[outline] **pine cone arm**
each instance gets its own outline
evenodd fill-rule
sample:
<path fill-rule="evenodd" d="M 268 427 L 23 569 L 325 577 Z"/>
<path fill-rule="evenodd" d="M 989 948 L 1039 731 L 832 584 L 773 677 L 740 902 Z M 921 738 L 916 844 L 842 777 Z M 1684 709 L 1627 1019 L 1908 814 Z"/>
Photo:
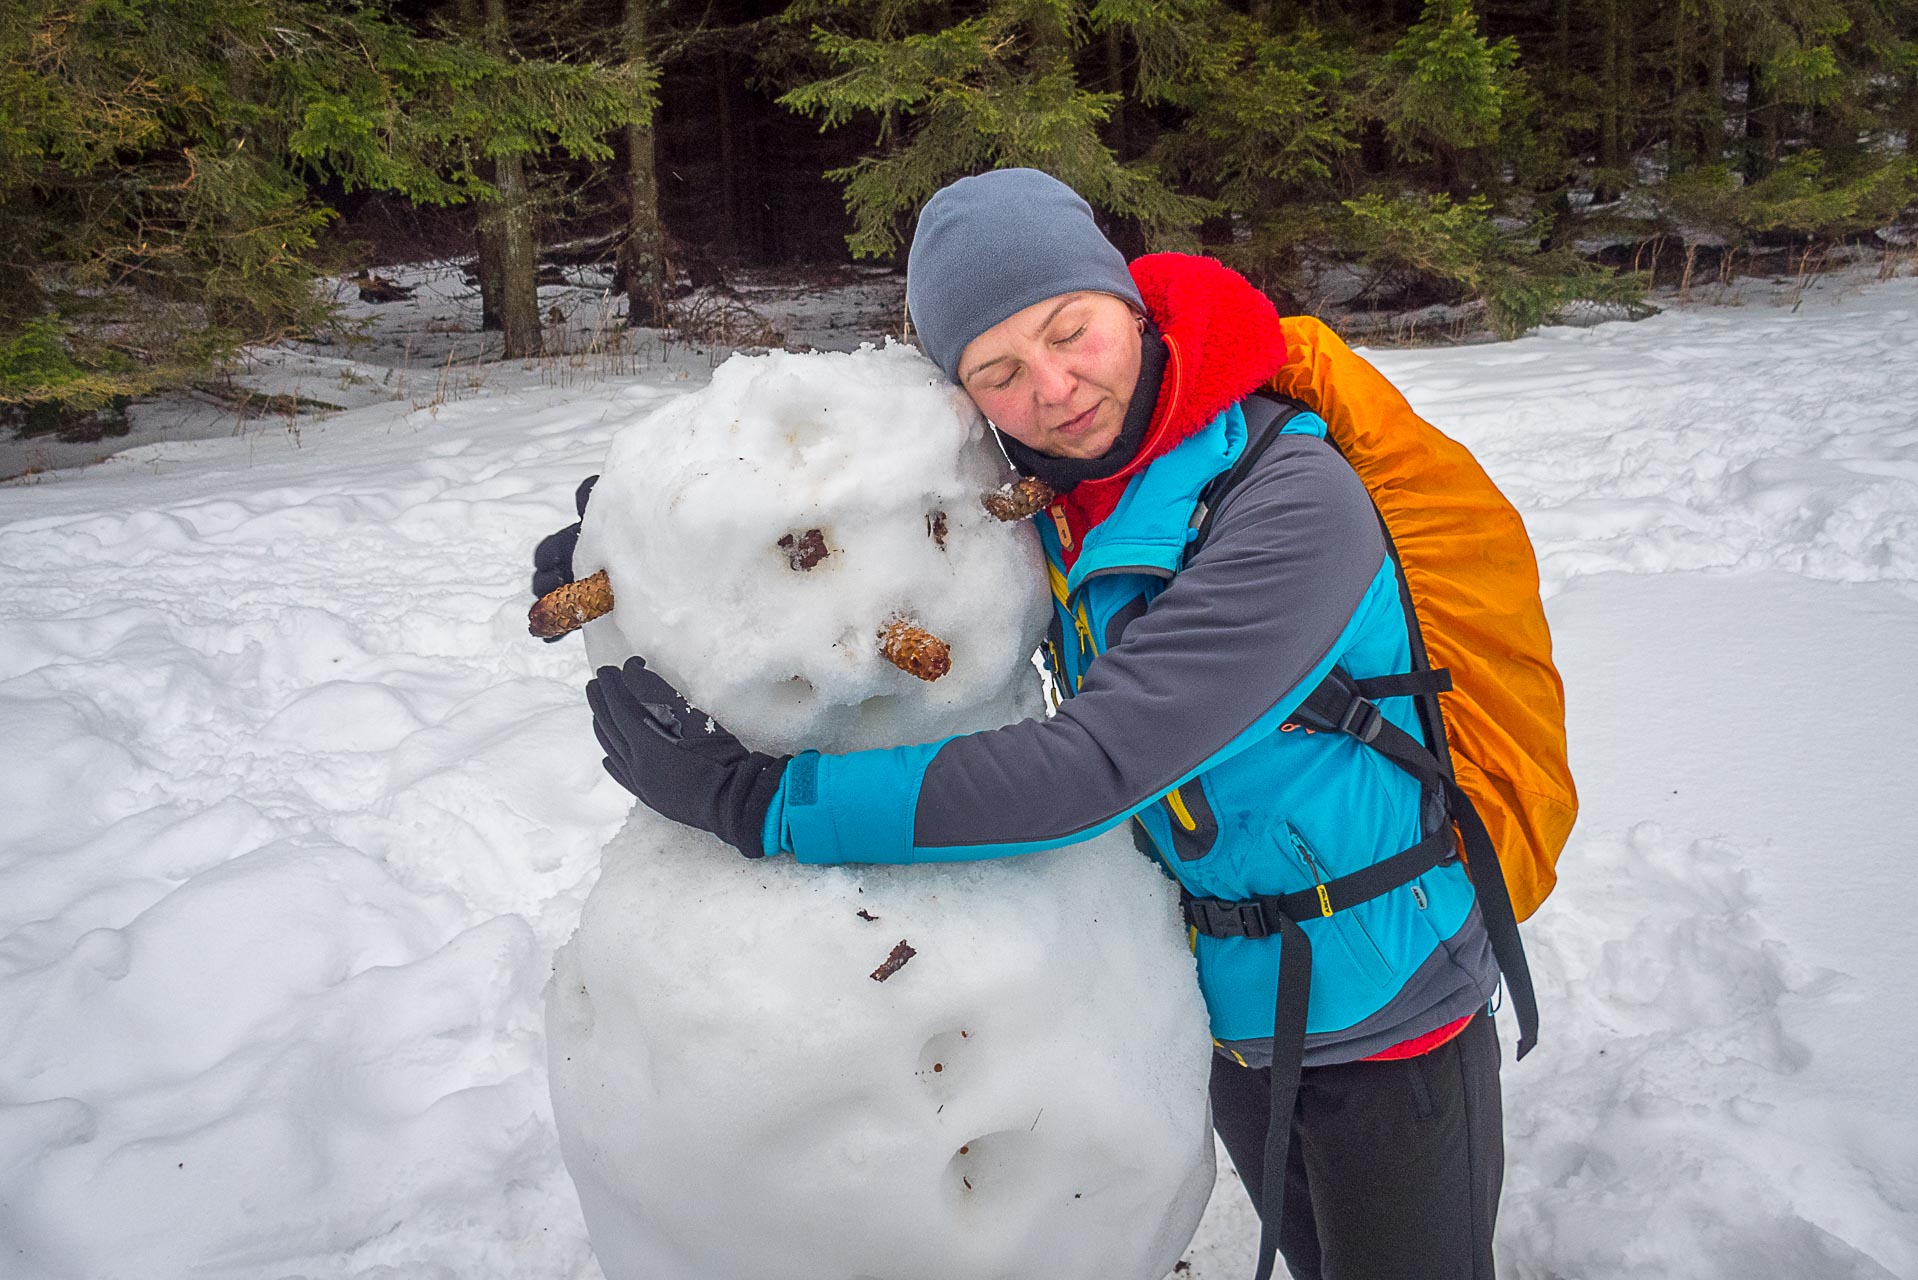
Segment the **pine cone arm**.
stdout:
<path fill-rule="evenodd" d="M 613 610 L 614 600 L 607 573 L 601 570 L 584 579 L 562 585 L 538 599 L 528 612 L 529 630 L 532 635 L 543 638 L 562 636 Z"/>

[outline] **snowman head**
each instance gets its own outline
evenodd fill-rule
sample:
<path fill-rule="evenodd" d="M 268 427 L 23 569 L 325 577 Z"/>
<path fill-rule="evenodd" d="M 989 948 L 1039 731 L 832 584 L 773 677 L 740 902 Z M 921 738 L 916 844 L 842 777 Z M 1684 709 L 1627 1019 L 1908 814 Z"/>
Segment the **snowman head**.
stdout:
<path fill-rule="evenodd" d="M 980 502 L 1009 476 L 974 404 L 916 351 L 892 344 L 853 353 L 737 355 L 718 368 L 707 388 L 673 399 L 617 436 L 585 516 L 573 567 L 581 577 L 604 568 L 616 602 L 613 614 L 587 625 L 588 652 L 596 668 L 640 653 L 688 696 L 757 749 L 844 749 L 926 740 L 1006 722 L 1034 712 L 1036 683 L 1029 661 L 1048 611 L 1045 571 L 1029 524 L 994 519 Z M 881 634 L 904 626 L 938 638 L 950 649 L 950 670 L 932 682 L 906 673 L 881 654 Z"/>

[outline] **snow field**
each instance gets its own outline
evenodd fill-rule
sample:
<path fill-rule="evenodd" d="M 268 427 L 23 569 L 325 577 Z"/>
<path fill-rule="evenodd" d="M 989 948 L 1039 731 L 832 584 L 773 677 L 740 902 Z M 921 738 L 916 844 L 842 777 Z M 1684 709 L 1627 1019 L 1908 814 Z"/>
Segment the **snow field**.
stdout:
<path fill-rule="evenodd" d="M 1780 569 L 1822 580 L 1918 582 L 1918 425 L 1910 406 L 1918 401 L 1918 315 L 1911 281 L 1896 281 L 1794 310 L 1762 305 L 1670 311 L 1637 324 L 1548 329 L 1522 341 L 1461 351 L 1380 352 L 1376 360 L 1425 415 L 1471 448 L 1523 513 L 1538 549 L 1547 592 L 1594 573 Z"/>
<path fill-rule="evenodd" d="M 1894 671 L 1918 651 L 1918 614 L 1908 588 L 1882 583 L 1840 585 L 1770 572 L 1749 576 L 1666 574 L 1647 581 L 1604 575 L 1574 582 L 1555 602 L 1562 662 L 1593 698 L 1645 706 L 1637 719 L 1571 709 L 1588 768 L 1607 786 L 1588 790 L 1572 894 L 1540 916 L 1546 949 L 1533 948 L 1541 998 L 1560 1010 L 1554 1042 L 1507 1074 L 1509 1148 L 1521 1156 L 1508 1183 L 1507 1240 L 1524 1243 L 1519 1275 L 1562 1274 L 1564 1257 L 1583 1257 L 1589 1275 L 1786 1275 L 1886 1279 L 1918 1274 L 1918 1119 L 1908 1104 L 1918 1043 L 1902 974 L 1918 950 L 1907 905 L 1909 836 L 1900 820 L 1908 789 L 1896 783 L 1918 758 L 1917 697 L 1837 673 Z M 1681 628 L 1650 624 L 1682 616 Z"/>
<path fill-rule="evenodd" d="M 592 419 L 651 403 L 643 387 L 590 410 L 473 402 L 437 419 L 369 410 L 276 459 L 248 464 L 240 441 L 164 445 L 63 482 L 7 491 L 0 541 L 0 804 L 9 815 L 0 855 L 0 1217 L 8 1276 L 355 1274 L 388 1264 L 410 1275 L 591 1271 L 547 1117 L 539 1002 L 553 949 L 571 930 L 602 840 L 625 814 L 590 753 L 576 676 L 579 659 L 524 637 L 521 563 L 578 466 L 538 467 L 539 440 L 593 441 Z M 498 451 L 482 458 L 448 415 L 497 431 Z"/>
<path fill-rule="evenodd" d="M 429 412 L 381 404 L 331 418 L 302 437 L 162 444 L 0 493 L 0 1191 L 0 1271 L 13 1278 L 595 1276 L 552 1127 L 540 1034 L 540 991 L 628 804 L 601 771 L 577 689 L 588 672 L 580 646 L 524 638 L 525 562 L 533 541 L 570 519 L 572 485 L 599 465 L 615 427 L 691 385 L 660 368 L 647 379 L 543 389 L 499 384 Z M 1918 281 L 1896 281 L 1801 306 L 1675 311 L 1638 324 L 1545 332 L 1513 344 L 1375 355 L 1416 406 L 1471 446 L 1523 512 L 1537 540 L 1567 688 L 1584 816 L 1561 865 L 1562 885 L 1527 931 L 1546 1024 L 1539 1051 L 1506 1072 L 1508 1152 L 1501 1263 L 1509 1277 L 1903 1277 L 1918 1274 L 1911 972 L 1918 953 L 1908 894 L 1912 628 L 1918 616 Z M 1242 1275 L 1256 1232 L 1225 1164 L 1184 1276 Z"/>
<path fill-rule="evenodd" d="M 1546 1024 L 1539 1052 L 1506 1072 L 1508 1167 L 1501 1249 L 1516 1276 L 1918 1276 L 1918 1033 L 1900 974 L 1918 957 L 1918 924 L 1907 909 L 1908 775 L 1918 760 L 1918 701 L 1897 675 L 1918 649 L 1918 283 L 1905 280 L 1796 311 L 1772 307 L 1668 313 L 1637 325 L 1550 331 L 1443 372 L 1439 353 L 1384 353 L 1378 362 L 1433 419 L 1471 446 L 1523 512 L 1539 548 L 1584 808 L 1553 896 L 1527 931 Z"/>

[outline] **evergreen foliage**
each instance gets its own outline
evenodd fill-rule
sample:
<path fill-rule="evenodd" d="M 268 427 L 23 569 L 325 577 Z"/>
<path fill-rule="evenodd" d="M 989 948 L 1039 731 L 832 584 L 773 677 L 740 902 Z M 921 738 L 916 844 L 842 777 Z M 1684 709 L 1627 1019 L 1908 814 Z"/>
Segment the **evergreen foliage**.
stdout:
<path fill-rule="evenodd" d="M 642 70 L 513 60 L 448 35 L 406 27 L 381 9 L 308 0 L 14 0 L 0 21 L 0 407 L 42 400 L 82 406 L 177 379 L 239 343 L 312 330 L 329 311 L 311 287 L 318 236 L 334 215 L 309 184 L 328 177 L 344 188 L 393 191 L 413 202 L 444 204 L 487 198 L 493 193 L 479 166 L 484 159 L 558 149 L 589 159 L 607 156 L 604 133 L 647 109 L 651 86 Z M 45 346 L 54 334 L 64 355 L 53 362 Z"/>
<path fill-rule="evenodd" d="M 1682 224 L 1711 232 L 1737 248 L 1747 248 L 1768 232 L 1828 242 L 1864 233 L 1893 221 L 1918 195 L 1918 162 L 1902 156 L 1889 156 L 1843 173 L 1828 172 L 1824 155 L 1813 148 L 1788 156 L 1764 178 L 1745 184 L 1724 165 L 1707 166 L 1674 176 L 1662 187 L 1666 206 Z"/>
<path fill-rule="evenodd" d="M 577 189 L 617 163 L 628 221 L 620 252 L 636 320 L 665 318 L 675 258 L 725 257 L 733 216 L 687 224 L 693 165 L 652 165 L 655 102 L 676 103 L 669 129 L 699 149 L 697 182 L 718 183 L 730 211 L 761 177 L 768 155 L 741 143 L 778 100 L 824 133 L 812 168 L 839 183 L 857 256 L 896 256 L 924 199 L 950 179 L 994 166 L 1034 165 L 1084 193 L 1122 249 L 1197 248 L 1230 261 L 1288 304 L 1355 310 L 1428 302 L 1475 303 L 1498 332 L 1515 334 L 1577 298 L 1629 300 L 1644 281 L 1592 266 L 1575 248 L 1606 244 L 1625 262 L 1654 240 L 1729 246 L 1735 261 L 1881 235 L 1918 196 L 1918 3 L 1883 0 L 1408 0 L 1389 6 L 1346 0 L 757 0 L 435 0 L 403 7 L 380 0 L 13 0 L 0 10 L 0 410 L 30 404 L 98 407 L 189 376 L 238 343 L 315 330 L 329 319 L 313 288 L 340 193 L 380 192 L 416 205 L 463 207 L 493 252 L 481 274 L 496 279 L 508 238 L 520 303 L 531 295 L 532 222 L 576 216 L 541 194 Z"/>
<path fill-rule="evenodd" d="M 1196 183 L 1210 182 L 1225 207 L 1247 218 L 1296 196 L 1332 189 L 1336 167 L 1358 147 L 1357 98 L 1350 88 L 1358 65 L 1352 51 L 1329 45 L 1318 30 L 1304 26 L 1284 37 L 1261 35 L 1248 25 L 1239 25 L 1231 42 L 1218 46 L 1229 53 L 1168 90 L 1167 99 L 1187 112 L 1184 127 L 1165 136 L 1161 147 L 1183 179 Z"/>
<path fill-rule="evenodd" d="M 1423 15 L 1383 57 L 1379 70 L 1383 100 L 1380 112 L 1386 132 L 1404 159 L 1427 159 L 1435 152 L 1456 153 L 1497 142 L 1516 88 L 1517 43 L 1510 36 L 1493 42 L 1482 35 L 1469 0 L 1426 0 Z"/>
<path fill-rule="evenodd" d="M 994 165 L 1041 166 L 1077 186 L 1122 229 L 1134 219 L 1160 244 L 1198 227 L 1205 246 L 1275 291 L 1316 299 L 1340 262 L 1358 265 L 1370 284 L 1355 302 L 1420 298 L 1480 302 L 1495 330 L 1519 333 L 1575 299 L 1632 301 L 1645 282 L 1584 263 L 1571 246 L 1588 239 L 1719 236 L 1750 249 L 1782 236 L 1828 240 L 1871 233 L 1909 210 L 1915 191 L 1908 160 L 1918 146 L 1918 6 L 1867 0 L 1659 0 L 1425 0 L 1409 21 L 1398 7 L 1325 0 L 1303 6 L 1259 0 L 1001 0 L 960 6 L 894 0 L 855 32 L 849 4 L 810 0 L 787 11 L 812 23 L 823 66 L 783 100 L 835 127 L 876 116 L 877 144 L 859 163 L 841 169 L 857 253 L 890 253 L 909 232 L 909 212 L 947 179 Z"/>
<path fill-rule="evenodd" d="M 1499 227 L 1492 214 L 1490 200 L 1481 194 L 1456 203 L 1447 195 L 1384 197 L 1375 193 L 1343 204 L 1350 218 L 1341 239 L 1373 272 L 1379 286 L 1425 282 L 1449 286 L 1456 296 L 1482 301 L 1490 328 L 1502 338 L 1515 338 L 1575 300 L 1631 302 L 1642 292 L 1639 282 L 1584 261 L 1566 247 L 1540 249 L 1540 227 L 1528 224 L 1512 230 Z"/>
<path fill-rule="evenodd" d="M 867 113 L 880 119 L 877 152 L 828 175 L 846 185 L 846 202 L 856 224 L 848 243 L 857 257 L 891 253 L 902 242 L 903 218 L 948 181 L 987 168 L 1021 166 L 1044 169 L 1071 185 L 1096 206 L 1143 223 L 1154 239 L 1165 240 L 1195 225 L 1210 207 L 1206 201 L 1169 190 L 1149 163 L 1121 164 L 1099 135 L 1120 95 L 1082 88 L 1073 61 L 1089 30 L 1082 7 L 1068 0 L 993 0 L 982 13 L 934 30 L 895 36 L 885 33 L 893 11 L 852 4 L 821 6 L 812 33 L 816 48 L 835 73 L 793 89 L 781 100 L 795 110 L 818 116 L 827 129 Z M 1101 21 L 1123 27 L 1119 13 L 1110 10 Z M 866 35 L 846 30 L 864 21 Z"/>

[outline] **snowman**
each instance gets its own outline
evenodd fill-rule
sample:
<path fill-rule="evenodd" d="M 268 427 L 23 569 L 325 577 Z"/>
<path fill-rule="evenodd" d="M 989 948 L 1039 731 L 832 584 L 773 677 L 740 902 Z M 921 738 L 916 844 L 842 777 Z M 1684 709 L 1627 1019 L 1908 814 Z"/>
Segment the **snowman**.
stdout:
<path fill-rule="evenodd" d="M 558 954 L 546 1009 L 555 1122 L 598 1260 L 609 1280 L 1162 1280 L 1190 1240 L 1214 1181 L 1206 1092 L 1210 1038 L 1171 884 L 1119 832 L 1051 853 L 938 865 L 811 867 L 780 856 L 756 860 L 639 806 L 608 846 L 576 935 Z M 702 391 L 676 398 L 617 437 L 585 516 L 574 564 L 614 605 L 584 631 L 595 668 L 638 655 L 757 751 L 850 750 L 940 739 L 1043 714 L 1041 687 L 1029 660 L 1048 616 L 1046 572 L 1028 522 L 996 520 L 981 503 L 1007 476 L 972 404 L 911 348 L 891 345 L 850 354 L 734 356 Z"/>

